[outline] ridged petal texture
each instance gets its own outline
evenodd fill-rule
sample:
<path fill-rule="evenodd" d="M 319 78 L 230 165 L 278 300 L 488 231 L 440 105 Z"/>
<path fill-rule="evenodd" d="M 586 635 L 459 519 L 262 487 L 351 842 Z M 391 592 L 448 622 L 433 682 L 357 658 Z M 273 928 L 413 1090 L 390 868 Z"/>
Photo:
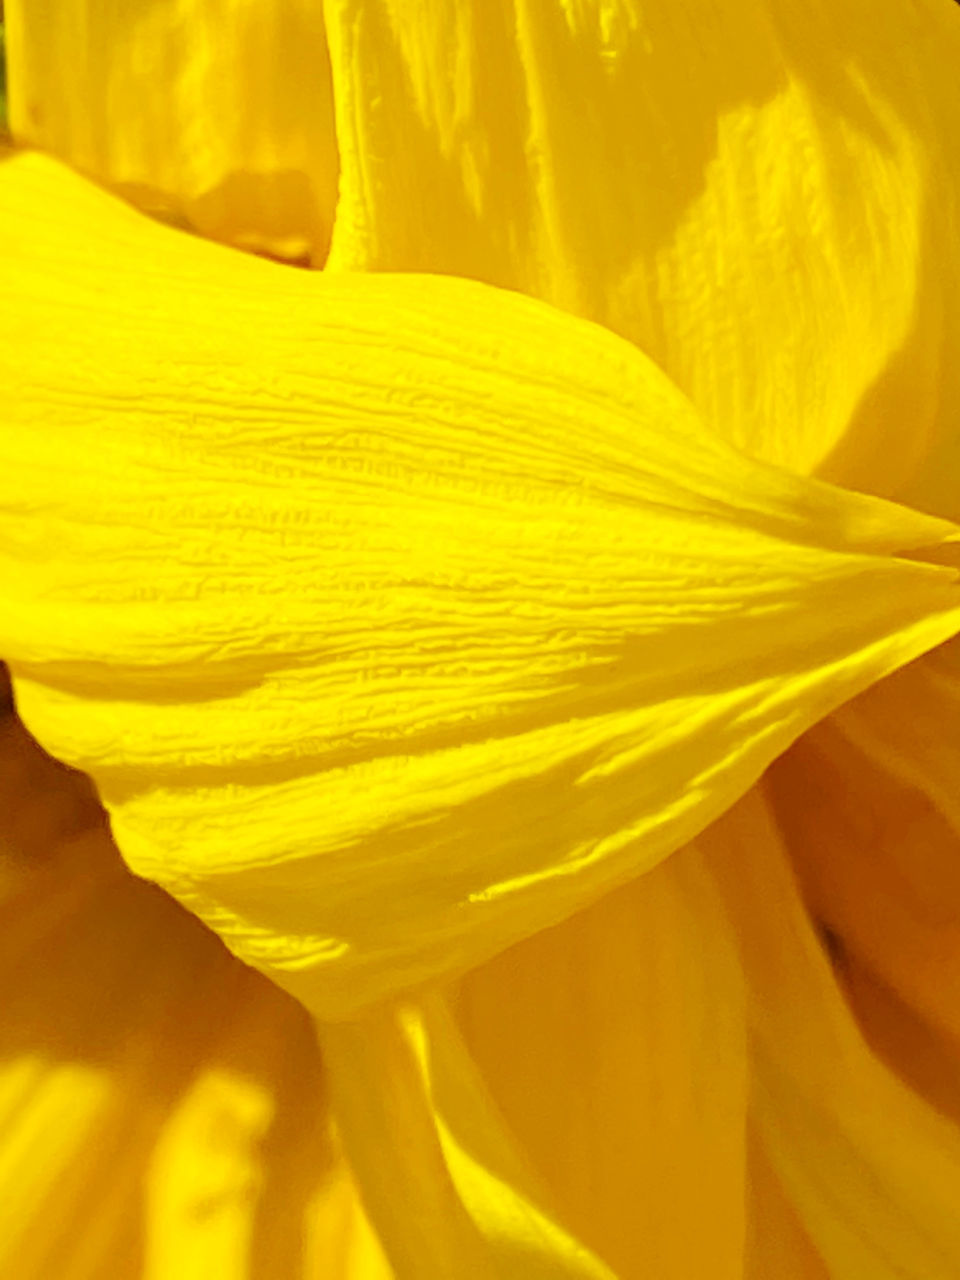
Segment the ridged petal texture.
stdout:
<path fill-rule="evenodd" d="M 329 0 L 326 6 L 342 177 L 330 265 L 350 269 L 444 271 L 514 288 L 601 323 L 637 343 L 689 396 L 710 428 L 761 458 L 957 518 L 960 514 L 960 180 L 959 9 L 949 0 L 528 0 L 421 0 L 414 17 L 404 0 Z"/>
<path fill-rule="evenodd" d="M 0 1275 L 9 1280 L 325 1280 L 389 1280 L 392 1275 L 362 1209 L 331 1120 L 327 1083 L 309 1017 L 291 998 L 231 956 L 208 930 L 157 888 L 131 876 L 119 858 L 89 781 L 62 768 L 41 750 L 9 709 L 0 717 L 0 1166 Z"/>
<path fill-rule="evenodd" d="M 750 462 L 705 431 L 689 403 L 637 349 L 603 329 L 507 291 L 443 277 L 297 273 L 154 224 L 41 155 L 19 155 L 0 167 L 0 231 L 5 245 L 0 370 L 7 399 L 0 533 L 4 602 L 0 631 L 26 725 L 54 756 L 93 775 L 129 865 L 167 887 L 246 958 L 327 1019 L 351 1015 L 377 999 L 461 971 L 569 914 L 653 865 L 730 805 L 801 732 L 844 700 L 960 629 L 957 570 L 918 559 L 922 549 L 957 537 L 953 525 Z"/>
<path fill-rule="evenodd" d="M 765 459 L 960 519 L 960 363 L 952 356 L 960 342 L 960 180 L 954 142 L 960 131 L 954 69 L 960 62 L 960 15 L 951 0 L 743 0 L 723 5 L 695 0 L 331 0 L 169 0 L 148 4 L 88 0 L 11 0 L 7 5 L 11 123 L 18 142 L 44 147 L 152 210 L 183 219 L 206 235 L 318 265 L 326 258 L 340 171 L 332 268 L 441 272 L 514 288 L 606 325 L 635 342 L 679 384 L 714 431 Z"/>
<path fill-rule="evenodd" d="M 0 819 L 4 1015 L 0 1041 L 0 1270 L 16 1280 L 223 1277 L 254 1280 L 555 1276 L 634 1280 L 954 1280 L 960 1266 L 955 914 L 956 642 L 912 661 L 957 630 L 956 598 L 942 524 L 748 464 L 714 442 L 956 519 L 960 514 L 957 161 L 960 12 L 947 0 L 743 0 L 723 6 L 684 0 L 331 0 L 318 4 L 8 2 L 14 130 L 146 208 L 217 239 L 318 266 L 326 259 L 336 170 L 343 162 L 329 281 L 318 282 L 155 231 L 35 156 L 1 169 L 0 655 L 11 656 L 22 714 L 51 752 L 92 772 L 129 862 L 162 882 L 322 1016 L 323 1067 L 296 1006 L 243 969 L 158 891 L 105 864 L 89 788 L 39 772 L 24 739 L 4 762 L 11 798 L 75 795 L 80 818 L 44 801 L 41 829 L 11 799 Z M 528 294 L 630 339 L 645 354 L 516 296 L 425 275 L 357 280 L 355 271 L 445 273 Z M 672 857 L 810 724 L 865 689 L 786 752 L 765 781 Z M 391 1264 L 359 1208 L 341 1139 Z"/>
<path fill-rule="evenodd" d="M 321 3 L 300 0 L 165 0 L 149 4 L 114 0 L 7 0 L 5 8 L 7 53 L 10 67 L 9 124 L 17 142 L 49 150 L 159 217 L 187 225 L 205 236 L 285 259 L 321 264 L 328 250 L 337 190 L 337 159 L 330 72 Z"/>

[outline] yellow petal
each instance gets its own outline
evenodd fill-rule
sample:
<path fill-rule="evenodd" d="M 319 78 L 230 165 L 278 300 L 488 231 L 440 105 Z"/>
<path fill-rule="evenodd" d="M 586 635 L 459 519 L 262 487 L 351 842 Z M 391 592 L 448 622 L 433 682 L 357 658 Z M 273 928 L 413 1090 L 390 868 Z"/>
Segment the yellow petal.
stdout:
<path fill-rule="evenodd" d="M 925 1017 L 898 992 L 869 968 L 864 960 L 846 947 L 836 935 L 829 934 L 831 958 L 838 981 L 865 1038 L 875 1053 L 911 1087 L 941 1112 L 960 1124 L 960 1040 Z"/>
<path fill-rule="evenodd" d="M 325 1079 L 309 1020 L 294 1001 L 229 955 L 214 936 L 157 888 L 131 877 L 120 861 L 103 820 L 91 820 L 89 798 L 56 763 L 44 757 L 12 714 L 0 721 L 0 986 L 0 1275 L 18 1280 L 86 1280 L 90 1277 L 141 1277 L 145 1280 L 264 1280 L 295 1275 L 305 1280 L 388 1280 L 390 1273 L 362 1210 L 330 1122 Z"/>
<path fill-rule="evenodd" d="M 688 393 L 710 428 L 762 458 L 954 516 L 960 515 L 960 362 L 954 357 L 960 340 L 960 165 L 958 161 L 960 14 L 945 0 L 838 0 L 813 7 L 790 0 L 747 0 L 704 8 L 698 0 L 468 0 L 403 6 L 395 0 L 331 0 L 326 7 L 343 177 L 330 266 L 459 274 L 523 291 L 606 325 L 634 341 Z"/>
<path fill-rule="evenodd" d="M 922 561 L 920 549 L 957 537 L 955 526 L 752 463 L 710 435 L 671 383 L 633 347 L 603 329 L 512 293 L 453 278 L 294 272 L 152 223 L 44 157 L 24 154 L 0 166 L 0 237 L 4 246 L 0 373 L 7 400 L 0 516 L 0 651 L 8 657 L 25 723 L 52 754 L 94 776 L 125 859 L 197 911 L 245 959 L 271 972 L 317 1014 L 336 1017 L 423 980 L 462 971 L 645 871 L 722 812 L 805 727 L 877 679 L 960 630 L 956 570 Z"/>
<path fill-rule="evenodd" d="M 954 641 L 884 680 L 813 729 L 771 772 L 771 785 L 779 819 L 813 913 L 841 940 L 844 950 L 868 968 L 936 1027 L 960 1040 L 960 794 L 960 643 Z"/>
<path fill-rule="evenodd" d="M 442 1000 L 436 997 L 419 1005 L 386 1005 L 360 1019 L 320 1027 L 320 1040 L 330 1072 L 331 1092 L 347 1150 L 398 1277 L 469 1276 L 484 1280 L 506 1280 L 517 1275 L 539 1280 L 617 1280 L 617 1276 L 559 1222 L 545 1187 L 527 1165 L 499 1116 Z"/>
<path fill-rule="evenodd" d="M 329 63 L 321 5 L 305 0 L 162 0 L 158 3 L 113 3 L 108 0 L 7 0 L 6 15 L 10 126 L 16 141 L 46 149 L 151 212 L 180 221 L 206 236 L 284 258 L 322 263 L 329 244 L 337 186 L 337 155 L 333 121 Z"/>
<path fill-rule="evenodd" d="M 742 1280 L 745 1227 L 746 1031 L 740 962 L 715 887 L 696 850 L 688 848 L 591 908 L 509 950 L 464 977 L 450 998 L 466 1044 L 497 1108 L 578 1236 L 604 1259 L 617 1277 L 657 1276 L 657 1280 Z"/>
<path fill-rule="evenodd" d="M 770 781 L 776 810 L 811 911 L 832 934 L 839 975 L 870 1042 L 913 1086 L 960 1121 L 960 869 L 960 808 L 955 788 L 960 764 L 960 647 L 955 640 L 909 665 L 848 704 L 808 734 L 771 770 Z"/>
<path fill-rule="evenodd" d="M 960 1127 L 918 1096 L 869 1049 L 835 978 L 827 953 L 805 908 L 764 793 L 757 787 L 696 841 L 714 870 L 742 948 L 753 1029 L 751 1110 L 762 1149 L 830 1277 L 868 1277 L 872 1280 L 954 1280 L 960 1266 L 960 1218 L 955 1211 L 960 1184 Z"/>
<path fill-rule="evenodd" d="M 744 1280 L 832 1280 L 823 1260 L 815 1250 L 765 1152 L 751 1124 L 749 1138 L 747 1225 L 743 1272 Z"/>

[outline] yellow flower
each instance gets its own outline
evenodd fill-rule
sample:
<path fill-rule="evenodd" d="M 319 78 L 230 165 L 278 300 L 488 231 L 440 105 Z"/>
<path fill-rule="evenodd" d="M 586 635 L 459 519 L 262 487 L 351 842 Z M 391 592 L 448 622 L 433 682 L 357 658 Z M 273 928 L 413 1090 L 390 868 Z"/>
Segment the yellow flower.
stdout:
<path fill-rule="evenodd" d="M 0 385 L 0 640 L 20 718 L 7 714 L 2 943 L 9 1008 L 0 1031 L 0 1275 L 27 1278 L 525 1280 L 954 1280 L 960 1271 L 960 847 L 960 526 L 959 12 L 949 0 L 740 0 L 723 6 L 678 0 L 347 0 L 171 0 L 150 3 L 7 4 L 12 153 L 0 167 Z"/>

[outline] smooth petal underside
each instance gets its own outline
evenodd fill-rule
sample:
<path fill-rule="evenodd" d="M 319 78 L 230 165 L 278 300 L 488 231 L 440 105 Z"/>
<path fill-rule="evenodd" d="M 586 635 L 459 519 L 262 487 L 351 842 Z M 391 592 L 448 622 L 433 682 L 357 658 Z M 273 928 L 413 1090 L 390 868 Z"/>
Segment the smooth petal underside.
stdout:
<path fill-rule="evenodd" d="M 359 1201 L 331 1124 L 326 1082 L 310 1020 L 296 1002 L 231 956 L 210 932 L 158 889 L 128 874 L 87 783 L 44 755 L 11 713 L 0 721 L 0 986 L 0 1274 L 19 1280 L 78 1280 L 134 1276 L 149 1280 L 268 1280 L 295 1275 L 302 1280 L 389 1280 L 391 1275 Z"/>
<path fill-rule="evenodd" d="M 707 7 L 698 0 L 428 0 L 412 8 L 398 0 L 329 0 L 326 6 L 342 177 L 330 266 L 349 269 L 440 271 L 514 288 L 606 325 L 634 342 L 678 383 L 712 429 L 761 458 L 956 518 L 960 515 L 960 246 L 960 94 L 960 10 L 948 0 L 746 0 Z"/>
<path fill-rule="evenodd" d="M 811 731 L 773 767 L 770 776 L 771 795 L 812 914 L 832 933 L 866 1031 L 874 1034 L 901 1072 L 960 1121 L 960 852 L 960 645 L 956 640 L 917 660 L 861 695 Z"/>
<path fill-rule="evenodd" d="M 683 1280 L 706 1274 L 718 1280 L 741 1280 L 751 1199 L 745 1145 L 748 1084 L 743 983 L 737 948 L 712 879 L 696 850 L 687 848 L 592 907 L 514 947 L 464 977 L 449 997 L 458 1026 L 498 1111 L 573 1229 L 621 1277 L 657 1276 L 658 1280 Z"/>
<path fill-rule="evenodd" d="M 7 401 L 0 508 L 1 651 L 8 657 L 24 722 L 51 754 L 94 777 L 125 859 L 203 917 L 242 958 L 268 971 L 320 1016 L 337 1017 L 420 982 L 462 971 L 600 897 L 668 855 L 741 795 L 784 748 L 837 705 L 960 630 L 956 570 L 921 558 L 955 556 L 955 526 L 749 461 L 705 431 L 686 399 L 634 347 L 599 327 L 511 293 L 454 278 L 304 273 L 230 251 L 151 222 L 46 158 L 26 153 L 0 166 L 0 230 L 5 246 L 0 366 Z"/>
<path fill-rule="evenodd" d="M 10 128 L 18 143 L 45 149 L 154 214 L 179 221 L 205 236 L 282 258 L 321 264 L 327 254 L 336 200 L 337 160 L 329 64 L 321 4 L 306 0 L 175 0 L 149 4 L 111 0 L 6 0 Z"/>
<path fill-rule="evenodd" d="M 825 947 L 809 916 L 765 790 L 758 786 L 695 842 L 715 874 L 740 946 L 746 980 L 750 1041 L 751 1116 L 765 1157 L 829 1277 L 868 1277 L 872 1280 L 954 1280 L 960 1255 L 960 1219 L 956 1211 L 960 1172 L 960 1127 L 919 1095 L 868 1045 L 852 1012 Z"/>

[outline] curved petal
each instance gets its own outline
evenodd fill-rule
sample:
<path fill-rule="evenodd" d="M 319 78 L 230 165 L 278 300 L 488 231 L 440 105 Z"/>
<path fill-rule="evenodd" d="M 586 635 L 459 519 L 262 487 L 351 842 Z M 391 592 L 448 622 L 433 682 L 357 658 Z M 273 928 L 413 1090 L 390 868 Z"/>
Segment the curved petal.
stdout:
<path fill-rule="evenodd" d="M 832 1280 L 822 1257 L 817 1253 L 765 1151 L 751 1122 L 749 1140 L 747 1231 L 742 1280 L 823 1280 Z"/>
<path fill-rule="evenodd" d="M 474 1063 L 504 1120 L 576 1232 L 622 1278 L 647 1276 L 675 1280 L 708 1275 L 718 1280 L 742 1280 L 746 1224 L 746 1030 L 740 961 L 716 889 L 696 850 L 687 848 L 590 908 L 512 948 L 465 976 L 448 998 Z"/>
<path fill-rule="evenodd" d="M 758 786 L 696 840 L 716 876 L 742 949 L 752 1025 L 751 1110 L 763 1150 L 830 1276 L 869 1276 L 873 1280 L 953 1280 L 960 1265 L 960 1219 L 956 1211 L 960 1174 L 960 1126 L 928 1104 L 874 1054 L 862 1036 L 834 974 L 828 954 L 805 909 L 767 799 Z"/>
<path fill-rule="evenodd" d="M 322 264 L 328 248 L 336 197 L 338 169 L 328 56 L 321 5 L 302 0 L 156 0 L 150 3 L 103 0 L 6 0 L 10 128 L 18 143 L 44 148 L 154 214 L 180 221 L 205 236 L 283 258 Z"/>
<path fill-rule="evenodd" d="M 148 1280 L 273 1280 L 280 1275 L 319 1280 L 331 1276 L 388 1280 L 389 1272 L 359 1203 L 330 1122 L 324 1076 L 309 1018 L 290 998 L 233 958 L 212 934 L 158 889 L 129 875 L 112 844 L 104 816 L 77 779 L 43 754 L 11 713 L 0 720 L 0 983 L 4 992 L 0 1037 L 0 1273 L 24 1280 L 136 1275 Z"/>
<path fill-rule="evenodd" d="M 94 776 L 125 858 L 200 914 L 245 959 L 268 970 L 318 1014 L 337 1017 L 420 981 L 463 970 L 647 870 L 728 806 L 795 737 L 845 699 L 960 629 L 956 570 L 923 561 L 920 549 L 958 537 L 954 525 L 753 464 L 706 433 L 686 400 L 634 348 L 603 329 L 508 292 L 450 278 L 293 272 L 153 224 L 44 157 L 23 154 L 0 167 L 0 234 L 5 245 L 0 370 L 8 402 L 0 515 L 0 651 L 8 656 L 26 724 L 53 754 Z"/>
<path fill-rule="evenodd" d="M 697 0 L 425 0 L 412 9 L 396 0 L 329 0 L 326 5 L 342 169 L 341 196 L 329 265 L 337 268 L 445 272 L 515 288 L 606 325 L 634 342 L 676 381 L 715 431 L 761 458 L 956 517 L 960 514 L 960 361 L 960 235 L 960 101 L 954 87 L 960 52 L 960 12 L 946 0 L 842 0 L 811 6 L 791 0 L 745 0 L 706 8 Z"/>
<path fill-rule="evenodd" d="M 812 912 L 836 938 L 848 976 L 856 983 L 868 1024 L 900 1029 L 901 1047 L 895 1058 L 910 1072 L 925 1062 L 933 1068 L 932 1043 L 937 1036 L 952 1065 L 954 1080 L 960 1057 L 960 686 L 960 643 L 953 641 L 880 682 L 811 731 L 771 770 L 770 783 L 778 818 Z M 952 1109 L 960 1118 L 960 1089 L 954 1083 Z M 888 988 L 893 998 L 882 999 L 877 983 Z M 946 1106 L 948 1094 L 936 1087 L 936 1095 Z"/>
<path fill-rule="evenodd" d="M 501 1280 L 520 1275 L 536 1280 L 618 1280 L 596 1255 L 566 1229 L 542 1183 L 529 1167 L 497 1112 L 442 999 L 434 998 L 415 1004 L 385 1005 L 357 1020 L 321 1025 L 318 1033 L 330 1074 L 331 1094 L 347 1151 L 399 1280 L 430 1276 L 465 1275 Z"/>

